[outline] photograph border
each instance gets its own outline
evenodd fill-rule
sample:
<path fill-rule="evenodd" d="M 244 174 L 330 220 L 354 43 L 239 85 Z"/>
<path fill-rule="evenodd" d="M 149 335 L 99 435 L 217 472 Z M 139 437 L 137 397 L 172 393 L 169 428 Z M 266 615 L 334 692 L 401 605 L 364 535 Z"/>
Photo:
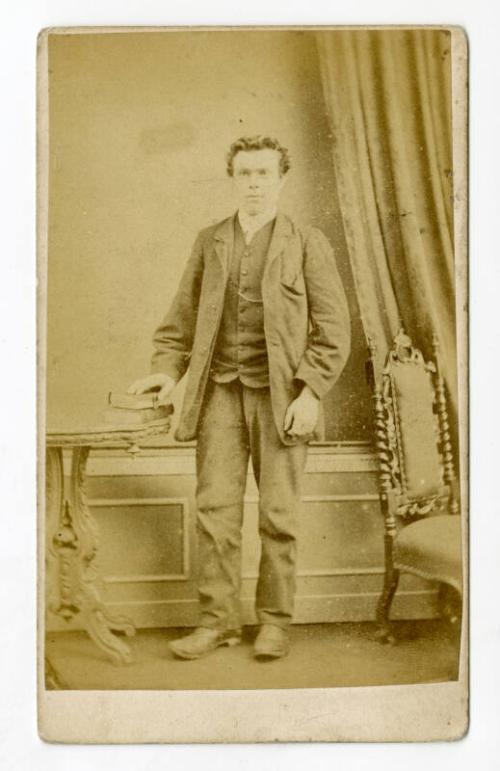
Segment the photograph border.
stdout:
<path fill-rule="evenodd" d="M 327 689 L 291 689 L 272 691 L 46 691 L 44 685 L 44 539 L 45 369 L 48 166 L 47 42 L 50 33 L 78 34 L 120 32 L 223 30 L 242 29 L 236 26 L 134 27 L 49 27 L 40 33 L 38 48 L 38 127 L 37 237 L 38 421 L 38 722 L 40 735 L 45 741 L 86 743 L 336 741 L 349 742 L 381 742 L 453 740 L 463 737 L 468 725 L 468 590 L 464 595 L 464 609 L 459 678 L 458 682 L 403 686 L 386 686 Z M 456 297 L 458 338 L 460 469 L 463 522 L 464 574 L 468 575 L 468 373 L 468 146 L 468 65 L 467 40 L 462 27 L 418 24 L 414 25 L 296 25 L 244 27 L 259 30 L 420 29 L 445 29 L 450 31 L 452 43 L 452 92 L 453 116 L 454 221 L 457 289 Z"/>

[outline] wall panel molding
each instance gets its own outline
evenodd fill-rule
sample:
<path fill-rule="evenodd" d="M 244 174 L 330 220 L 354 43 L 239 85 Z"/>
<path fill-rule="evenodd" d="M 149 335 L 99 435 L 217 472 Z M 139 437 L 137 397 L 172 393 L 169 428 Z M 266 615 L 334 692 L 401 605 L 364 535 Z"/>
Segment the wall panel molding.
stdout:
<path fill-rule="evenodd" d="M 297 597 L 294 624 L 346 622 L 364 622 L 374 619 L 375 609 L 379 596 L 378 592 L 348 593 L 340 593 L 304 595 Z M 134 619 L 137 628 L 159 628 L 171 626 L 181 627 L 195 626 L 198 621 L 198 604 L 196 598 L 187 599 L 171 599 L 136 602 L 112 602 L 106 603 L 111 611 L 125 614 Z M 437 617 L 437 591 L 433 589 L 399 591 L 394 601 L 391 616 L 395 620 L 429 619 Z M 245 598 L 241 601 L 242 613 L 242 624 L 247 625 L 255 625 L 257 621 L 254 611 L 253 599 Z M 57 618 L 51 630 L 60 631 L 79 628 L 76 619 L 69 625 L 65 625 L 62 619 Z"/>
<path fill-rule="evenodd" d="M 334 445 L 314 445 L 310 447 L 303 496 L 306 514 L 319 530 L 313 539 L 307 539 L 308 559 L 299 568 L 294 623 L 367 621 L 373 619 L 382 583 L 383 568 L 383 527 L 377 490 L 377 461 L 369 444 L 359 442 Z M 106 508 L 137 506 L 143 507 L 182 506 L 181 525 L 177 509 L 175 538 L 182 538 L 183 557 L 175 564 L 175 571 L 151 573 L 145 560 L 144 572 L 127 569 L 127 552 L 118 575 L 102 575 L 107 604 L 111 610 L 126 613 L 138 627 L 189 626 L 196 623 L 198 606 L 194 565 L 190 563 L 190 548 L 194 542 L 195 446 L 183 447 L 146 447 L 134 458 L 122 450 L 93 449 L 88 464 L 89 504 L 99 524 L 100 511 Z M 258 549 L 257 520 L 258 493 L 250 468 L 245 503 L 245 540 L 247 552 L 243 554 L 242 598 L 243 620 L 245 624 L 255 624 L 254 597 L 257 575 L 253 557 Z M 421 580 L 408 581 L 404 575 L 394 603 L 394 618 L 431 618 L 436 616 L 436 586 Z M 359 538 L 360 528 L 366 528 L 357 553 L 354 540 L 352 554 L 345 551 L 341 560 L 332 552 L 319 547 L 316 538 L 344 538 Z M 79 629 L 78 616 L 68 625 L 54 618 L 54 629 Z M 119 512 L 114 511 L 115 528 L 120 526 Z M 134 537 L 130 533 L 130 548 L 134 548 Z"/>
<path fill-rule="evenodd" d="M 133 457 L 123 450 L 105 450 L 97 448 L 93 449 L 90 455 L 87 467 L 87 476 L 190 476 L 196 474 L 194 446 L 181 448 L 143 448 L 137 456 Z M 368 443 L 356 443 L 331 446 L 310 446 L 306 468 L 306 473 L 322 474 L 335 473 L 355 473 L 378 472 L 378 462 Z M 64 453 L 64 472 L 69 475 L 70 461 L 70 453 Z M 249 476 L 253 472 L 249 468 Z"/>
<path fill-rule="evenodd" d="M 182 569 L 181 573 L 163 574 L 135 574 L 115 576 L 111 575 L 104 575 L 102 579 L 104 583 L 110 584 L 117 583 L 147 583 L 177 581 L 186 581 L 190 579 L 191 573 L 189 542 L 189 502 L 187 497 L 170 497 L 136 498 L 125 497 L 121 498 L 88 498 L 88 504 L 91 509 L 138 506 L 142 508 L 167 506 L 181 506 L 182 512 Z"/>

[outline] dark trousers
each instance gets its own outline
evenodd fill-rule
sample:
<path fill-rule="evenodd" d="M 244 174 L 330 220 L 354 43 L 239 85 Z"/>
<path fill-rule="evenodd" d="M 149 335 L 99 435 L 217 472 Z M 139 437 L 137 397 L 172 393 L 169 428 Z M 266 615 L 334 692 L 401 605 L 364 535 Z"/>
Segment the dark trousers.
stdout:
<path fill-rule="evenodd" d="M 295 588 L 297 510 L 300 496 L 300 486 L 307 454 L 307 443 L 287 447 L 281 442 L 274 423 L 269 388 L 249 388 L 237 380 L 220 385 L 209 380 L 205 397 L 197 446 L 197 485 L 198 583 L 202 626 L 226 630 L 241 627 L 239 607 L 241 580 L 241 530 L 243 519 L 243 504 L 249 457 L 251 458 L 259 493 L 259 532 L 261 543 L 261 553 L 256 596 L 256 612 L 259 623 L 270 623 L 286 628 L 292 618 Z"/>

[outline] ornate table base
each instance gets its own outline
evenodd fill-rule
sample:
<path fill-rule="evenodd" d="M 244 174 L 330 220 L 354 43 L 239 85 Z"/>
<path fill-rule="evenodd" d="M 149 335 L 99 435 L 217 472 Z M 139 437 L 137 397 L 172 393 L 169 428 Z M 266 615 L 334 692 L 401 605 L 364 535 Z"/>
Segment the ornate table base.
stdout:
<path fill-rule="evenodd" d="M 72 456 L 71 477 L 66 485 L 63 474 L 62 447 L 48 447 L 46 465 L 47 503 L 47 567 L 46 580 L 48 609 L 68 621 L 80 613 L 84 627 L 94 642 L 114 663 L 128 663 L 133 660 L 129 646 L 112 631 L 120 631 L 131 637 L 135 632 L 134 624 L 124 616 L 115 616 L 110 613 L 100 599 L 98 573 L 95 561 L 98 543 L 98 533 L 86 501 L 85 490 L 85 471 L 90 446 L 73 447 Z"/>
<path fill-rule="evenodd" d="M 115 632 L 121 632 L 130 637 L 135 633 L 134 625 L 127 617 L 110 613 L 100 598 L 101 581 L 96 562 L 98 543 L 97 527 L 87 504 L 85 490 L 86 463 L 92 447 L 123 447 L 133 454 L 139 452 L 139 441 L 168 432 L 173 405 L 163 405 L 157 409 L 158 418 L 143 425 L 103 425 L 76 431 L 48 431 L 46 462 L 46 609 L 68 621 L 79 614 L 84 628 L 96 644 L 115 664 L 128 663 L 132 660 L 130 648 Z M 63 471 L 63 451 L 65 447 L 73 450 L 70 479 L 65 479 Z"/>

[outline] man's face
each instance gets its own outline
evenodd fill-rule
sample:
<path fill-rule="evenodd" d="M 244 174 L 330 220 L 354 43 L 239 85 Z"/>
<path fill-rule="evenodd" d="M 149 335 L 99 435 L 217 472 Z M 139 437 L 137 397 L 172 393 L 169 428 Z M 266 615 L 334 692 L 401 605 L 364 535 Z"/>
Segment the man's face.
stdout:
<path fill-rule="evenodd" d="M 277 204 L 280 192 L 285 182 L 285 177 L 281 175 L 279 167 L 280 157 L 279 151 L 267 148 L 259 150 L 239 151 L 233 159 L 233 178 L 235 189 L 239 204 L 239 208 L 249 215 L 253 216 L 274 208 Z"/>

